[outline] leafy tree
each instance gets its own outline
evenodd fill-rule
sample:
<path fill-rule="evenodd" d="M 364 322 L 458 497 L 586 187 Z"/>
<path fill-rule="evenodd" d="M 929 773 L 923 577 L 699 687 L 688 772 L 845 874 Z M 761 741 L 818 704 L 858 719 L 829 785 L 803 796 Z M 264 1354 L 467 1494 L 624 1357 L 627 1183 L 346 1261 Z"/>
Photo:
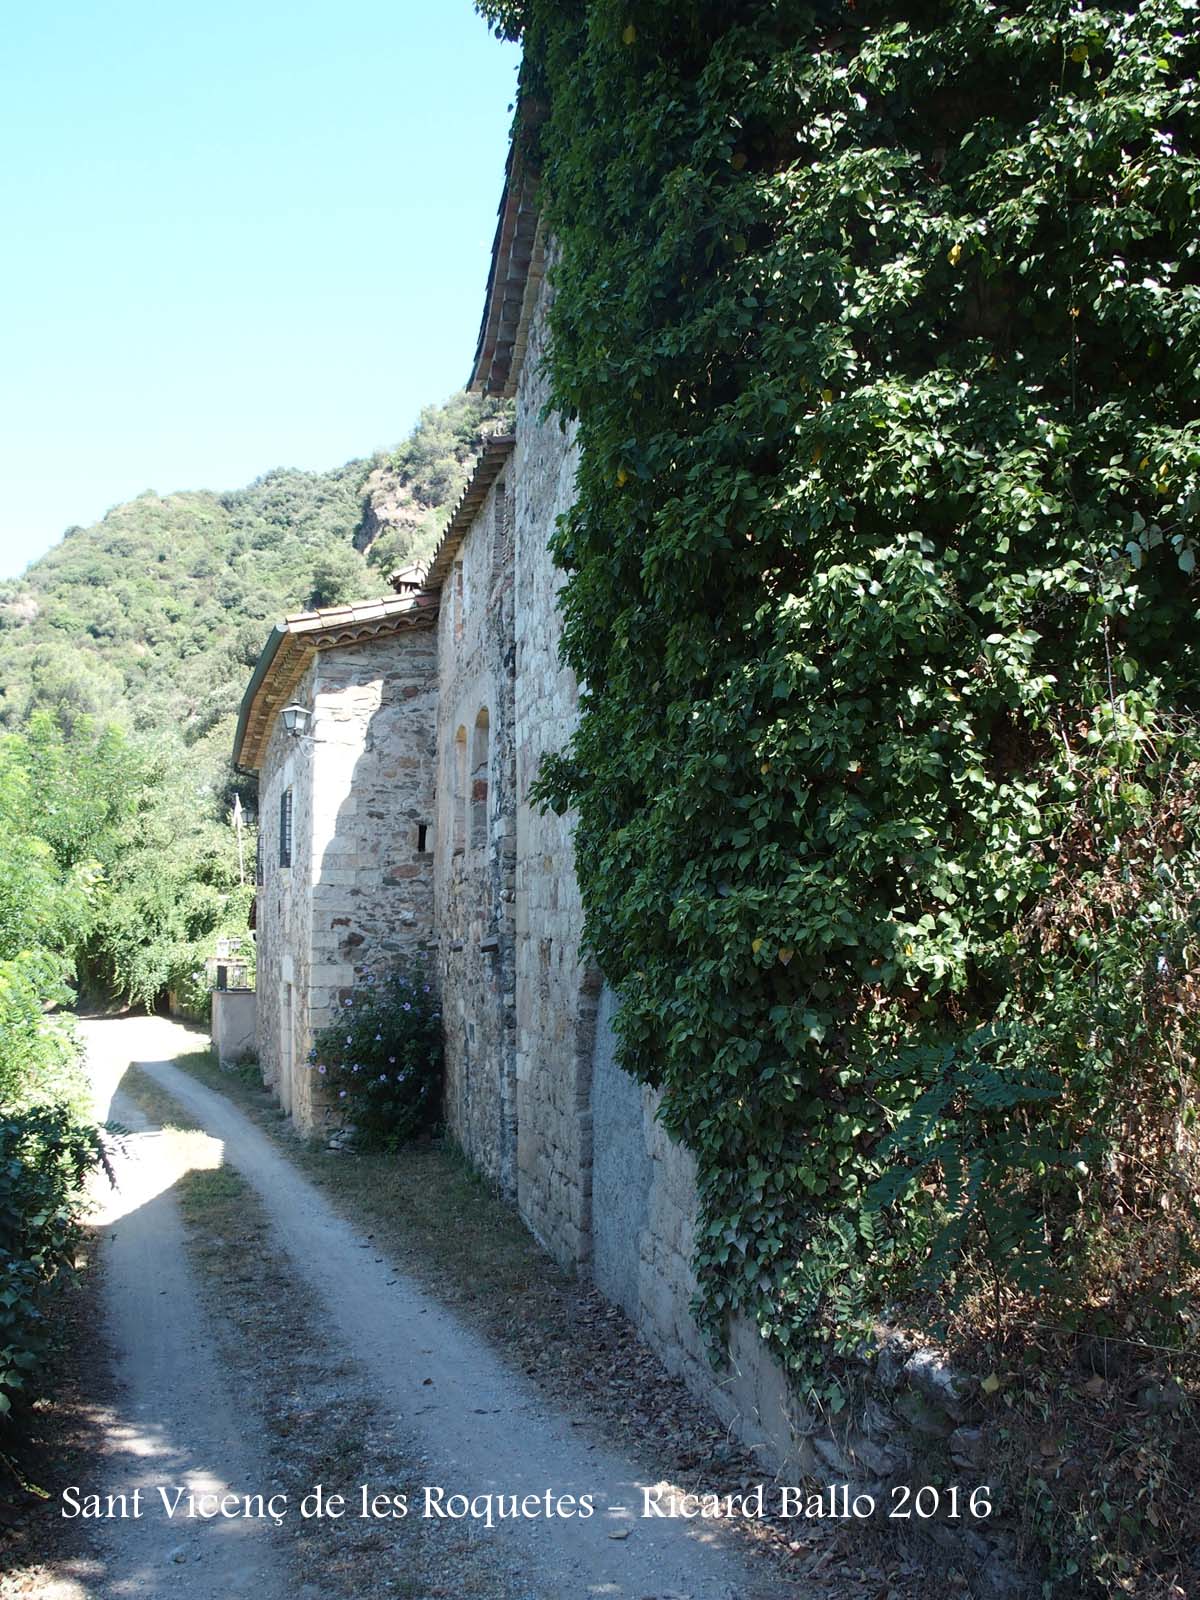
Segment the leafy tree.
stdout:
<path fill-rule="evenodd" d="M 392 454 L 390 466 L 406 479 L 415 498 L 426 507 L 445 507 L 453 504 L 465 486 L 473 458 L 477 453 L 481 430 L 501 431 L 512 416 L 511 403 L 461 392 L 442 405 L 424 407 L 411 436 Z"/>
<path fill-rule="evenodd" d="M 350 546 L 339 547 L 320 557 L 314 565 L 310 590 L 305 603 L 312 609 L 335 606 L 365 596 L 367 575 L 362 561 Z"/>
<path fill-rule="evenodd" d="M 66 981 L 95 916 L 98 868 L 73 846 L 78 833 L 59 805 L 66 786 L 31 758 L 31 744 L 9 736 L 0 739 L 0 1417 L 34 1380 L 46 1346 L 46 1291 L 74 1238 L 83 1178 L 99 1158 L 99 1145 L 87 1117 L 87 1098 L 69 1025 L 46 1009 L 71 997 Z M 48 803 L 38 783 L 48 777 L 55 798 Z M 45 722 L 34 729 L 34 742 L 45 748 Z M 38 833 L 41 819 L 49 820 L 49 838 Z M 87 795 L 88 784 L 80 779 L 76 792 Z"/>

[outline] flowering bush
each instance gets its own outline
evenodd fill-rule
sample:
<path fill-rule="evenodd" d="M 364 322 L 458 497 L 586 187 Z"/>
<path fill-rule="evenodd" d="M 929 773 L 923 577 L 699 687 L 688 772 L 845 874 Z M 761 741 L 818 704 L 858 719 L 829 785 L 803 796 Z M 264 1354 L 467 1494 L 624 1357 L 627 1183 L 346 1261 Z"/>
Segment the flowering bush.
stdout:
<path fill-rule="evenodd" d="M 440 1008 L 436 988 L 422 960 L 402 964 L 383 979 L 366 981 L 343 1005 L 339 1016 L 317 1035 L 308 1066 L 325 1081 L 325 1096 L 341 1111 L 366 1143 L 393 1147 L 428 1129 L 438 1119 L 442 1085 L 442 1046 Z"/>

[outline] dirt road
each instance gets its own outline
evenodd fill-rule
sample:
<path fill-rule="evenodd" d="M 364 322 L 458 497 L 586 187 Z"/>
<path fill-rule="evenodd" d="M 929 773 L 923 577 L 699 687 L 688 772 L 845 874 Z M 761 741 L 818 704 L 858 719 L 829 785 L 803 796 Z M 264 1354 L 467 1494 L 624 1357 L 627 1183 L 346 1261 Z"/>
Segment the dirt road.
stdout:
<path fill-rule="evenodd" d="M 198 1285 L 188 1265 L 182 1221 L 173 1188 L 188 1171 L 221 1163 L 220 1144 L 196 1135 L 171 1135 L 152 1128 L 118 1084 L 134 1053 L 150 1046 L 178 1046 L 190 1036 L 153 1019 L 84 1024 L 99 1115 L 131 1131 L 116 1162 L 118 1186 L 97 1185 L 99 1208 L 93 1223 L 102 1234 L 104 1343 L 114 1354 L 117 1402 L 101 1416 L 102 1449 L 91 1480 L 74 1486 L 79 1492 L 59 1508 L 90 1533 L 94 1552 L 44 1590 L 48 1600 L 118 1600 L 165 1595 L 194 1600 L 255 1595 L 260 1600 L 280 1600 L 289 1591 L 274 1523 L 201 1518 L 167 1517 L 158 1487 L 204 1495 L 251 1492 L 262 1484 L 265 1465 L 240 1420 L 239 1397 L 230 1391 L 214 1355 Z M 88 1495 L 101 1495 L 106 1516 L 90 1517 Z"/>
<path fill-rule="evenodd" d="M 310 1298 L 320 1325 L 311 1331 L 369 1375 L 374 1400 L 411 1442 L 406 1482 L 379 1484 L 379 1493 L 406 1495 L 410 1513 L 436 1531 L 468 1532 L 475 1560 L 469 1590 L 447 1570 L 445 1587 L 388 1592 L 485 1595 L 490 1600 L 768 1600 L 760 1578 L 700 1523 L 642 1517 L 643 1489 L 652 1486 L 619 1451 L 586 1440 L 475 1333 L 384 1258 L 329 1206 L 321 1194 L 234 1105 L 170 1063 L 174 1056 L 197 1049 L 196 1033 L 158 1018 L 85 1023 L 91 1068 L 101 1110 L 134 1129 L 107 1226 L 106 1316 L 124 1395 L 90 1493 L 143 1493 L 144 1516 L 98 1522 L 98 1562 L 55 1595 L 195 1600 L 253 1594 L 264 1600 L 301 1592 L 287 1577 L 287 1545 L 307 1483 L 275 1483 L 257 1442 L 253 1397 L 238 1392 L 236 1372 L 214 1359 L 218 1331 L 187 1260 L 173 1188 L 187 1169 L 227 1163 L 251 1186 L 269 1221 L 273 1245 L 299 1294 Z M 169 1520 L 155 1489 L 160 1485 L 289 1497 L 284 1527 L 265 1519 Z M 118 1084 L 133 1061 L 199 1123 L 204 1133 L 164 1133 L 150 1130 Z M 361 1510 L 358 1484 L 327 1483 L 326 1493 L 345 1493 L 348 1517 Z M 475 1503 L 475 1518 L 445 1516 L 463 1505 L 453 1495 Z M 357 1593 L 374 1595 L 371 1573 L 364 1570 Z M 307 1592 L 323 1593 L 316 1571 Z M 527 1515 L 511 1518 L 514 1496 Z M 479 1578 L 480 1560 L 495 1579 Z"/>

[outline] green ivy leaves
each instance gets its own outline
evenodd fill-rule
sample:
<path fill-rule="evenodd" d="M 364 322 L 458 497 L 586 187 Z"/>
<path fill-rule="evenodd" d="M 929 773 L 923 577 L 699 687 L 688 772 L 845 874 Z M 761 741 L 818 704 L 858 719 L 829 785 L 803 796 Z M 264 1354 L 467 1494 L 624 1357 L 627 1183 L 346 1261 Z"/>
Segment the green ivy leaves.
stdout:
<path fill-rule="evenodd" d="M 588 687 L 572 751 L 543 769 L 542 799 L 578 810 L 578 862 L 592 944 L 622 999 L 619 1026 L 625 1065 L 664 1090 L 663 1118 L 698 1156 L 704 1220 L 697 1251 L 702 1316 L 715 1334 L 731 1307 L 746 1310 L 794 1372 L 809 1371 L 826 1340 L 850 1349 L 882 1304 L 986 1262 L 1011 1281 L 1068 1292 L 1073 1254 L 1047 1245 L 1096 1199 L 1077 1169 L 1125 1138 L 1115 1086 L 1136 1071 L 1154 1102 L 1181 1041 L 1154 994 L 1193 951 L 1195 871 L 1178 869 L 1154 916 L 1129 914 L 1171 848 L 1193 861 L 1196 818 L 1181 789 L 1196 744 L 1178 716 L 1200 680 L 1193 572 L 1200 451 L 1195 157 L 1200 51 L 1191 0 L 1149 0 L 1128 11 L 954 4 L 918 18 L 887 3 L 806 7 L 642 4 L 627 47 L 628 12 L 610 0 L 564 7 L 533 0 L 526 17 L 526 87 L 550 105 L 540 136 L 544 205 L 558 243 L 550 362 L 556 406 L 579 420 L 578 501 L 557 532 L 568 660 Z"/>

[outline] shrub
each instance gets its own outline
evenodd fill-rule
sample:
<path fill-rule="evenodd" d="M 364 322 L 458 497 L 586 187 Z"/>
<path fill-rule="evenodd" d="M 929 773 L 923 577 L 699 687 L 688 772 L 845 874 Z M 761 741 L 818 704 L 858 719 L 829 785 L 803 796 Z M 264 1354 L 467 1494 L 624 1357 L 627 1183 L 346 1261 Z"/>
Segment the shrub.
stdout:
<path fill-rule="evenodd" d="M 437 1119 L 441 1101 L 442 1051 L 439 1001 L 432 978 L 422 960 L 402 963 L 380 980 L 367 979 L 344 1004 L 341 1015 L 318 1034 L 308 1066 L 324 1080 L 324 1097 L 346 1117 L 364 1143 L 393 1147 L 429 1129 Z"/>
<path fill-rule="evenodd" d="M 77 1238 L 82 1187 L 88 1174 L 105 1161 L 99 1130 L 85 1123 L 65 1104 L 46 1105 L 0 1117 L 0 1416 L 6 1414 L 44 1357 L 48 1339 L 47 1288 L 63 1267 L 70 1268 Z"/>

